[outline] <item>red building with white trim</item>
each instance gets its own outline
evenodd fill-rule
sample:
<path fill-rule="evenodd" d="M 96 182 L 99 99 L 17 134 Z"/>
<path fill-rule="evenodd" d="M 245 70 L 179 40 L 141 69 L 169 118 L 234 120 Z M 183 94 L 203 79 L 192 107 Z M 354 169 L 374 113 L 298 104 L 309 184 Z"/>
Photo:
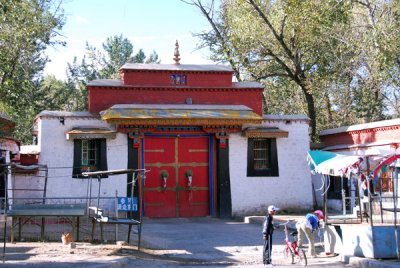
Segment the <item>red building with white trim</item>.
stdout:
<path fill-rule="evenodd" d="M 387 120 L 329 129 L 322 131 L 319 135 L 324 147 L 322 150 L 336 152 L 341 154 L 367 156 L 362 164 L 363 169 L 371 172 L 379 163 L 385 155 L 398 152 L 400 141 L 400 119 Z M 328 192 L 328 196 L 331 200 L 331 205 L 337 208 L 341 206 L 342 198 L 341 191 L 343 182 L 337 177 L 331 177 L 330 184 L 330 188 Z M 393 186 L 391 182 L 392 173 L 388 171 L 380 174 L 380 180 L 382 183 L 382 191 L 390 196 L 393 191 Z M 347 180 L 345 179 L 344 187 L 348 196 L 350 194 L 347 184 Z M 380 192 L 380 185 L 375 185 L 374 190 Z"/>

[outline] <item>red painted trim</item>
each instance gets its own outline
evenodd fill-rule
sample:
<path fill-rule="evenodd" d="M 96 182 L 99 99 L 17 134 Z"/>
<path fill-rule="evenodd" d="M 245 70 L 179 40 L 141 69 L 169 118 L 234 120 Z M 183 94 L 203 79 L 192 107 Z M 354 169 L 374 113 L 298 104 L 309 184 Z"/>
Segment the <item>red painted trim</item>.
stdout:
<path fill-rule="evenodd" d="M 388 140 L 389 141 L 400 139 L 400 124 L 395 126 L 379 127 L 371 129 L 353 131 L 337 133 L 334 134 L 324 135 L 320 137 L 322 142 L 327 146 L 342 145 L 346 144 L 353 145 L 359 145 L 371 143 Z"/>
<path fill-rule="evenodd" d="M 214 209 L 213 207 L 214 216 L 216 215 L 217 203 L 216 205 L 217 197 L 217 193 L 216 195 L 217 190 L 216 185 L 216 138 L 214 135 L 213 140 L 213 160 L 212 158 L 213 164 L 213 168 L 214 166 L 213 173 L 213 196 L 214 194 L 213 199 Z"/>
<path fill-rule="evenodd" d="M 390 157 L 380 164 L 374 169 L 373 176 L 373 181 L 377 176 L 378 172 L 380 171 L 382 167 L 389 164 L 398 159 L 400 159 L 400 155 L 395 155 Z"/>
<path fill-rule="evenodd" d="M 144 200 L 144 196 L 142 196 L 142 182 L 143 178 L 141 176 L 139 183 L 138 181 L 139 186 L 138 193 L 139 198 L 138 204 L 139 202 L 139 215 L 142 215 L 143 217 L 143 207 L 142 200 Z M 139 165 L 140 169 L 144 169 L 145 168 L 143 164 L 142 166 L 142 153 L 141 148 L 143 140 L 143 138 L 140 138 L 139 140 L 138 157 L 138 167 Z"/>

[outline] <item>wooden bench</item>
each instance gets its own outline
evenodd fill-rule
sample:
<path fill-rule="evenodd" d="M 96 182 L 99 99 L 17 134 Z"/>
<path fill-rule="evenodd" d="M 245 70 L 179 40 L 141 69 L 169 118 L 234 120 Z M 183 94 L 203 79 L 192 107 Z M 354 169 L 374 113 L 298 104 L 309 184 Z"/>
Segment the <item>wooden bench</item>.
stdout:
<path fill-rule="evenodd" d="M 16 217 L 18 220 L 18 239 L 22 238 L 21 237 L 21 233 L 22 225 L 21 218 L 26 217 L 42 217 L 41 228 L 41 239 L 44 240 L 45 217 L 76 217 L 76 226 L 77 228 L 75 240 L 79 240 L 79 216 L 85 216 L 87 209 L 86 204 L 79 203 L 77 204 L 13 204 L 7 214 L 12 217 L 11 243 L 14 241 L 14 229 L 16 225 L 14 221 Z M 71 221 L 72 229 L 72 233 L 76 232 L 75 231 L 75 226 L 74 221 Z"/>

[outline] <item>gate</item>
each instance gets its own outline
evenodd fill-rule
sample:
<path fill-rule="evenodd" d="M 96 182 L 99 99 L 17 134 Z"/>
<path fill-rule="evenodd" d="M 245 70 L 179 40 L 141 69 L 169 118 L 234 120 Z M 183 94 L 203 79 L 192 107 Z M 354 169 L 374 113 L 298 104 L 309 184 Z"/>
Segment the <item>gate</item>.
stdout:
<path fill-rule="evenodd" d="M 145 208 L 144 215 L 148 217 L 191 217 L 206 216 L 210 214 L 209 197 L 209 137 L 179 137 L 178 135 L 173 137 L 144 137 L 144 167 L 152 170 L 146 178 L 144 188 L 144 202 Z"/>

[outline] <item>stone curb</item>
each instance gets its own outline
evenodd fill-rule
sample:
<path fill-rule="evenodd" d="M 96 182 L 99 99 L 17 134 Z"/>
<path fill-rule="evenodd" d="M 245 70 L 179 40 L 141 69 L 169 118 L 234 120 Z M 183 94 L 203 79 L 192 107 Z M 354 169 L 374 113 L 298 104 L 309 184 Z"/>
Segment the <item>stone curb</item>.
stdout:
<path fill-rule="evenodd" d="M 342 262 L 343 262 L 352 266 L 363 268 L 396 268 L 400 267 L 400 261 L 398 260 L 378 260 L 359 257 L 346 255 L 348 256 L 342 256 Z"/>

